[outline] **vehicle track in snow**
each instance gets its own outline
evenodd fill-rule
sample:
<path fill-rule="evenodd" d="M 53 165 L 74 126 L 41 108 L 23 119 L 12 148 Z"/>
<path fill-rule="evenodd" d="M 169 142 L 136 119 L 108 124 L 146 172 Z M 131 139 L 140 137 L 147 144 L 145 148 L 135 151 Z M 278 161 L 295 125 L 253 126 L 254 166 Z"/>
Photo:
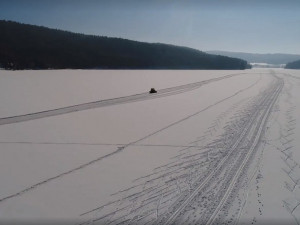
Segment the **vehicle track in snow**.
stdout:
<path fill-rule="evenodd" d="M 159 90 L 156 94 L 143 93 L 127 96 L 122 97 L 102 100 L 86 103 L 65 107 L 44 111 L 15 116 L 10 117 L 0 118 L 0 125 L 11 124 L 49 117 L 61 115 L 80 111 L 116 105 L 148 100 L 153 99 L 165 97 L 179 94 L 197 89 L 204 85 L 214 82 L 226 79 L 233 77 L 248 74 L 246 73 L 239 73 L 235 74 L 231 74 L 224 76 L 207 80 L 173 87 Z"/>
<path fill-rule="evenodd" d="M 265 128 L 272 109 L 276 101 L 278 96 L 281 91 L 283 86 L 283 82 L 281 82 L 281 84 L 276 91 L 271 99 L 270 98 L 270 103 L 267 110 L 265 111 L 263 116 L 259 123 L 259 126 L 255 129 L 254 134 L 254 139 L 251 146 L 248 151 L 242 163 L 236 172 L 226 192 L 213 213 L 206 224 L 209 225 L 213 224 L 216 220 L 219 212 L 224 205 L 225 203 L 228 199 L 231 193 L 239 178 L 246 166 L 249 161 L 250 158 L 260 143 Z"/>

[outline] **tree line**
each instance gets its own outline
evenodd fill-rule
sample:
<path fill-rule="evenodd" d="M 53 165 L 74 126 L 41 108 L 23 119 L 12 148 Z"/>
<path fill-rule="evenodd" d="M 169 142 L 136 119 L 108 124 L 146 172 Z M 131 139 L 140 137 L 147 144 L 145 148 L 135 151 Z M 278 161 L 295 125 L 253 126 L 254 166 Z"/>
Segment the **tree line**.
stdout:
<path fill-rule="evenodd" d="M 296 60 L 298 61 L 291 62 L 286 64 L 285 68 L 288 69 L 300 69 L 300 60 Z"/>
<path fill-rule="evenodd" d="M 158 43 L 148 43 L 135 41 L 119 38 L 113 38 L 101 36 L 87 35 L 32 25 L 23 24 L 11 21 L 0 20 L 0 28 L 1 32 L 0 39 L 0 67 L 7 69 L 19 70 L 26 69 L 126 69 L 244 69 L 249 68 L 248 63 L 244 60 L 224 56 L 208 54 L 201 51 L 190 48 Z"/>

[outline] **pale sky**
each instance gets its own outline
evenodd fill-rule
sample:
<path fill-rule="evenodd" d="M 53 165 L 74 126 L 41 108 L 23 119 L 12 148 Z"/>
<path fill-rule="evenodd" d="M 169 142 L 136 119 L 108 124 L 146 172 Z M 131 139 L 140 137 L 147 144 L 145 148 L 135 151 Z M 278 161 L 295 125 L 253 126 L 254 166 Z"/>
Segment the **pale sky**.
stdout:
<path fill-rule="evenodd" d="M 80 33 L 91 34 L 103 36 L 118 37 L 147 42 L 158 42 L 190 47 L 205 51 L 210 50 L 217 50 L 258 53 L 289 53 L 300 54 L 300 0 L 0 0 L 0 19 L 11 20 L 19 22 L 61 29 Z"/>

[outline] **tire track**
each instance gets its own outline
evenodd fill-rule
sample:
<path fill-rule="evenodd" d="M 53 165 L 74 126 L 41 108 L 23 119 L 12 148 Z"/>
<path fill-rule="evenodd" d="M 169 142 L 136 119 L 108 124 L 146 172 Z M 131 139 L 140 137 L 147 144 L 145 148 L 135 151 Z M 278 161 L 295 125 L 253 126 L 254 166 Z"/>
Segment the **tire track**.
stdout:
<path fill-rule="evenodd" d="M 258 132 L 256 132 L 255 140 L 254 141 L 246 156 L 238 170 L 237 170 L 235 175 L 230 184 L 225 194 L 221 200 L 219 204 L 206 224 L 209 225 L 213 224 L 220 210 L 224 205 L 233 189 L 237 181 L 249 160 L 249 159 L 258 145 L 260 144 L 261 137 L 267 122 L 270 115 L 271 110 L 273 106 L 276 101 L 279 94 L 283 86 L 283 82 L 282 84 L 278 89 L 275 94 L 275 96 L 264 116 L 261 122 L 260 121 L 260 126 Z"/>
<path fill-rule="evenodd" d="M 11 124 L 49 117 L 61 115 L 80 111 L 116 105 L 148 100 L 153 99 L 165 97 L 179 94 L 197 89 L 204 85 L 214 82 L 233 77 L 248 74 L 246 73 L 240 73 L 236 74 L 231 74 L 221 77 L 211 79 L 193 83 L 163 89 L 159 90 L 157 94 L 149 94 L 148 92 L 139 94 L 132 95 L 128 96 L 97 101 L 86 103 L 65 107 L 33 113 L 15 116 L 10 117 L 0 118 L 0 125 Z"/>

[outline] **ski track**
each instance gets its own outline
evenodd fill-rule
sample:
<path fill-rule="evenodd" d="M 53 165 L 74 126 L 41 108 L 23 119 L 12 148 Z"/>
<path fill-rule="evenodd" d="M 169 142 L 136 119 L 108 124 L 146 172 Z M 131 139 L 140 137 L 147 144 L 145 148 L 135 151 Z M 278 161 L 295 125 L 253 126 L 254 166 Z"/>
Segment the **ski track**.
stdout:
<path fill-rule="evenodd" d="M 136 145 L 137 143 L 142 141 L 163 131 L 171 127 L 189 119 L 200 114 L 201 113 L 213 107 L 234 97 L 245 91 L 246 91 L 258 84 L 259 82 L 262 78 L 261 74 L 259 78 L 256 82 L 245 88 L 240 90 L 229 96 L 216 102 L 197 112 L 184 118 L 172 123 L 167 126 L 156 131 L 150 134 L 135 141 L 119 147 L 114 151 L 108 154 L 95 159 L 88 162 L 70 170 L 42 181 L 32 185 L 14 194 L 4 197 L 0 199 L 0 203 L 13 198 L 17 197 L 35 189 L 42 185 L 44 185 L 56 179 L 58 179 L 75 172 L 79 170 L 83 169 L 91 165 L 99 162 L 102 160 L 112 156 L 122 151 L 127 147 Z M 241 74 L 235 74 L 231 75 L 228 75 L 224 77 L 212 79 L 208 81 L 210 82 L 211 82 L 224 79 Z M 202 83 L 203 85 L 203 81 L 198 83 Z M 191 147 L 187 147 L 188 150 Z M 50 143 L 46 143 L 44 144 L 48 144 Z M 181 87 L 183 86 L 178 86 Z M 8 143 L 10 142 L 5 142 Z"/>

